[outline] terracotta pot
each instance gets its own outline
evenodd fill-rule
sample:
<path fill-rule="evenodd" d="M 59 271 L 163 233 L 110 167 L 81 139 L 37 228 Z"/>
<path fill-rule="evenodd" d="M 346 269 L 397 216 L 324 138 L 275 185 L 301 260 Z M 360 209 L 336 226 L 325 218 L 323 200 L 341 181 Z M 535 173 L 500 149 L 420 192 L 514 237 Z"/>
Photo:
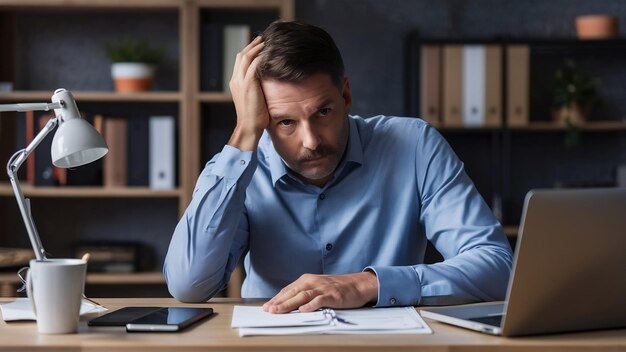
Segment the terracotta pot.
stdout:
<path fill-rule="evenodd" d="M 618 32 L 618 26 L 619 22 L 616 17 L 603 15 L 587 15 L 585 16 L 580 16 L 576 17 L 576 24 L 577 34 L 579 39 L 603 39 L 617 36 Z"/>
<path fill-rule="evenodd" d="M 152 87 L 155 67 L 152 65 L 140 63 L 121 62 L 123 63 L 114 63 L 111 68 L 111 71 L 115 86 L 117 92 L 136 92 L 149 91 Z"/>
<path fill-rule="evenodd" d="M 563 106 L 557 109 L 554 109 L 552 113 L 553 120 L 561 124 L 565 125 L 568 121 L 574 125 L 580 125 L 584 124 L 588 116 L 588 112 L 577 104 L 573 104 L 569 106 Z"/>

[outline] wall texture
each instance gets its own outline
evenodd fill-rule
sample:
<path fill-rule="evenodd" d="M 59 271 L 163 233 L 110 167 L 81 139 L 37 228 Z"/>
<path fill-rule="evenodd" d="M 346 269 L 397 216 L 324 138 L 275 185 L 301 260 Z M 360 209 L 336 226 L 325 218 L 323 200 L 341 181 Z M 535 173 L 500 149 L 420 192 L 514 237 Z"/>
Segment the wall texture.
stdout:
<path fill-rule="evenodd" d="M 571 38 L 575 37 L 574 17 L 585 14 L 610 14 L 618 17 L 621 23 L 620 34 L 626 35 L 626 0 L 522 0 L 510 1 L 494 0 L 339 0 L 296 0 L 296 18 L 323 27 L 333 36 L 343 54 L 348 76 L 351 80 L 354 99 L 353 112 L 364 116 L 380 114 L 404 115 L 404 48 L 406 37 L 413 30 L 425 37 L 486 38 L 497 36 L 522 37 L 544 37 Z"/>

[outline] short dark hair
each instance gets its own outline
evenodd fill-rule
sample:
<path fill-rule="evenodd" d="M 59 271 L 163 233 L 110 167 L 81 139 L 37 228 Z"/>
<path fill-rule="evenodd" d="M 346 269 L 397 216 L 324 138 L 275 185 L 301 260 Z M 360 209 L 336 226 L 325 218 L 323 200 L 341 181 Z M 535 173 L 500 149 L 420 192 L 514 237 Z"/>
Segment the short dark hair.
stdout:
<path fill-rule="evenodd" d="M 331 36 L 323 29 L 303 22 L 295 21 L 279 21 L 272 22 L 261 34 L 264 42 L 264 47 L 260 53 L 261 59 L 256 73 L 259 80 L 270 79 L 288 82 L 298 83 L 317 73 L 328 73 L 333 83 L 341 91 L 343 86 L 344 66 L 341 55 Z"/>

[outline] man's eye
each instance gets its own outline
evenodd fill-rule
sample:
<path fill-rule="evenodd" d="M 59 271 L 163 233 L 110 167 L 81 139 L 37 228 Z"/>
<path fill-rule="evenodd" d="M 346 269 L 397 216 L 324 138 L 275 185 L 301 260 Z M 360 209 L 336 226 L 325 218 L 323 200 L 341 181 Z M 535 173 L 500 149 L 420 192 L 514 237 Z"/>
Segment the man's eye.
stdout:
<path fill-rule="evenodd" d="M 327 116 L 330 112 L 331 109 L 329 108 L 323 108 L 319 110 L 319 114 L 322 116 Z"/>
<path fill-rule="evenodd" d="M 293 120 L 286 119 L 284 120 L 279 121 L 279 125 L 286 126 L 288 126 L 293 124 Z"/>

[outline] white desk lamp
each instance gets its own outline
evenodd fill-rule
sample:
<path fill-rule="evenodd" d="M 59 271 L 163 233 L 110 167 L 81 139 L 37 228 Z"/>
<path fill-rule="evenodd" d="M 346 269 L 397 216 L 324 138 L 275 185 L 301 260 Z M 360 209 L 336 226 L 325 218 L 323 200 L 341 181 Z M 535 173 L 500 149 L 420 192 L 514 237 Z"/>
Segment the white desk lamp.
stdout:
<path fill-rule="evenodd" d="M 42 141 L 55 127 L 59 126 L 53 138 L 51 150 L 52 161 L 55 166 L 63 168 L 77 167 L 95 161 L 102 157 L 108 152 L 108 148 L 101 135 L 86 121 L 81 117 L 72 94 L 66 90 L 61 88 L 56 90 L 52 96 L 52 103 L 38 103 L 6 104 L 0 105 L 0 112 L 13 111 L 48 111 L 53 109 L 55 114 L 27 147 L 16 152 L 9 160 L 7 166 L 7 172 L 37 260 L 46 260 L 45 252 L 33 221 L 29 199 L 25 198 L 19 186 L 17 174 L 20 167 L 27 158 L 37 147 Z"/>

